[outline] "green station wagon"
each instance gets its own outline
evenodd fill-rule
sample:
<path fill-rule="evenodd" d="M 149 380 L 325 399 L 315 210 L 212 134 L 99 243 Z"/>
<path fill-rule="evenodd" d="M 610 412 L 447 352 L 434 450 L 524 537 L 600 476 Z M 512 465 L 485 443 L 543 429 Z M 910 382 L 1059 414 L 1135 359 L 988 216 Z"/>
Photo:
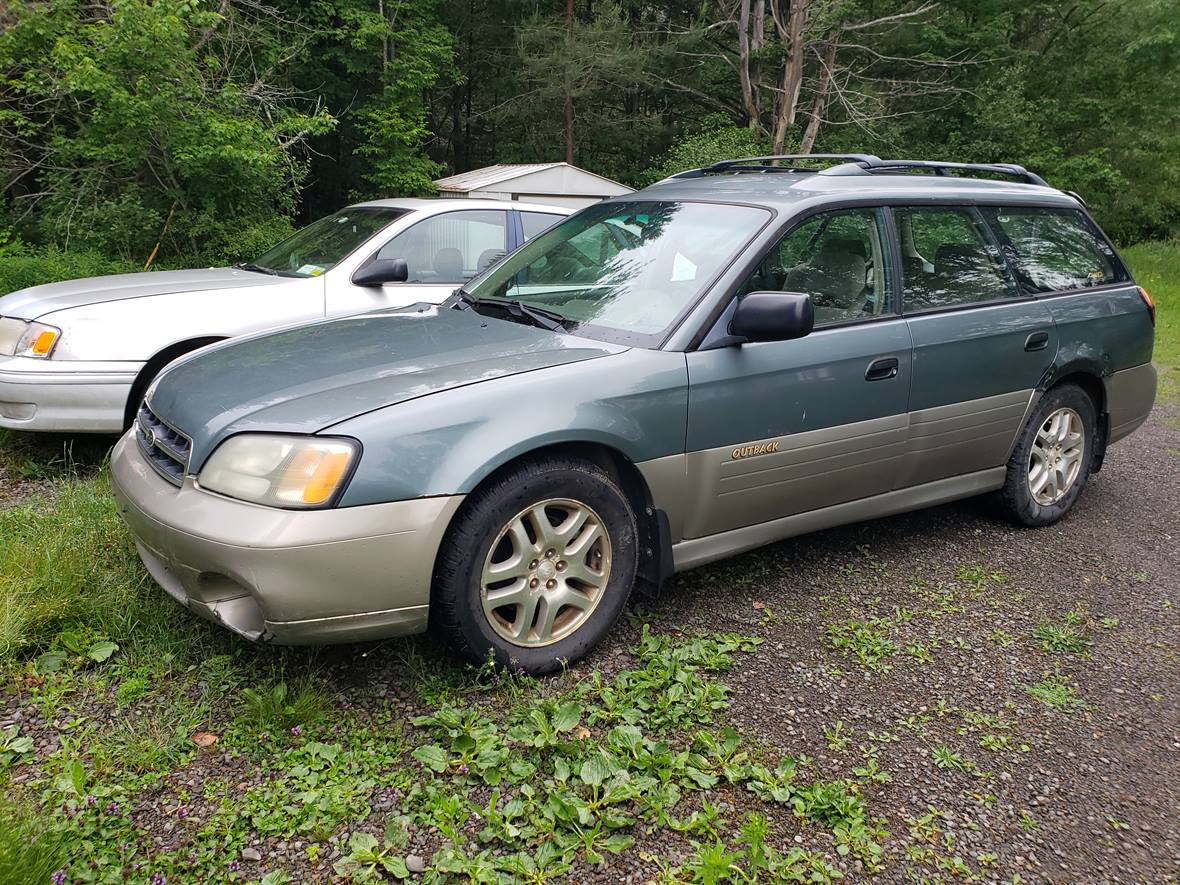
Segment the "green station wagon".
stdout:
<path fill-rule="evenodd" d="M 812 155 L 729 160 L 584 209 L 524 246 L 443 303 L 304 325 L 216 345 L 176 364 L 159 378 L 111 462 L 115 493 L 149 572 L 181 604 L 249 639 L 289 644 L 365 640 L 434 629 L 466 656 L 544 674 L 582 657 L 608 633 L 637 584 L 658 585 L 673 573 L 801 533 L 991 492 L 1018 524 L 1042 527 L 1065 516 L 1112 444 L 1145 421 L 1155 397 L 1154 308 L 1077 197 L 1055 189 L 1022 168 Z"/>

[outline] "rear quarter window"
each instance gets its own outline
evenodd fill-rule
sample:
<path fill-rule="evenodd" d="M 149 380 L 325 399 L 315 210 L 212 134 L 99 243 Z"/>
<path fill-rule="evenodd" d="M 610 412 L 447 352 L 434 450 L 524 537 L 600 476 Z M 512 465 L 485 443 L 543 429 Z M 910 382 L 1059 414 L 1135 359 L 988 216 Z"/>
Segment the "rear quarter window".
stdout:
<path fill-rule="evenodd" d="M 1078 211 L 1031 207 L 1004 207 L 988 210 L 989 219 L 1013 259 L 1014 268 L 1022 291 L 1029 294 L 1078 289 L 1129 281 L 1129 275 L 1110 245 L 1084 214 Z"/>

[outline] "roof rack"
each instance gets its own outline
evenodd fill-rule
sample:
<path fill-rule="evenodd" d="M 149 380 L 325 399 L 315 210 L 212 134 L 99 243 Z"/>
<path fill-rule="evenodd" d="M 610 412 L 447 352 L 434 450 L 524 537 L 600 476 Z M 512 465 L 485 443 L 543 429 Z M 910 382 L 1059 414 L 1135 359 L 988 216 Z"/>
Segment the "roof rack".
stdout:
<path fill-rule="evenodd" d="M 939 176 L 947 176 L 951 171 L 970 172 L 984 172 L 1016 178 L 1024 183 L 1047 187 L 1048 183 L 1039 176 L 1016 164 L 1000 163 L 996 164 L 966 163 L 922 160 L 882 160 L 874 158 L 868 162 L 857 163 L 863 168 L 872 173 L 912 170 L 928 170 Z"/>
<path fill-rule="evenodd" d="M 954 172 L 982 172 L 1014 178 L 1024 183 L 1048 187 L 1048 183 L 1039 176 L 1016 164 L 999 163 L 995 164 L 965 163 L 924 160 L 904 160 L 884 159 L 866 154 L 793 154 L 749 157 L 721 161 L 708 166 L 674 174 L 670 179 L 698 178 L 706 175 L 733 172 L 773 173 L 778 172 L 804 172 L 836 175 L 856 172 L 887 173 L 910 171 L 928 171 L 940 176 L 946 176 Z M 795 165 L 799 162 L 828 161 L 842 161 L 841 165 L 818 170 L 812 165 Z M 776 165 L 785 161 L 788 165 Z"/>
<path fill-rule="evenodd" d="M 771 163 L 779 164 L 783 161 L 840 161 L 847 163 L 869 164 L 882 162 L 877 156 L 864 154 L 794 154 L 790 155 L 772 155 L 745 157 L 721 161 L 706 167 L 688 170 L 672 175 L 672 179 L 694 178 L 706 175 L 727 172 L 813 172 L 820 171 L 811 166 L 802 167 L 791 165 L 765 165 Z"/>

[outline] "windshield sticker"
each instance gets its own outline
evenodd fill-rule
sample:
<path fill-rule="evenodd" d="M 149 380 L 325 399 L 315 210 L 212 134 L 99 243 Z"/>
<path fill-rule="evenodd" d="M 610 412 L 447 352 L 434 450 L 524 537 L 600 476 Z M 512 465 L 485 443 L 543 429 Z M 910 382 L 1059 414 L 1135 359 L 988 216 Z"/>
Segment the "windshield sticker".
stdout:
<path fill-rule="evenodd" d="M 321 266 L 312 264 L 304 264 L 295 272 L 301 275 L 314 277 L 318 276 L 324 272 L 325 268 Z"/>
<path fill-rule="evenodd" d="M 671 282 L 691 281 L 696 279 L 697 269 L 696 264 L 691 261 L 681 253 L 678 252 L 674 255 Z"/>

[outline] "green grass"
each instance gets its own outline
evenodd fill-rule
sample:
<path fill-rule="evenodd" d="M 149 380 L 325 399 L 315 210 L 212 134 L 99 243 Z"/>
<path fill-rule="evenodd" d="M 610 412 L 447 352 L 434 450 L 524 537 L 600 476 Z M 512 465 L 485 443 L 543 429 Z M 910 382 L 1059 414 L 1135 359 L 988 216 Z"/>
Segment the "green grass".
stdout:
<path fill-rule="evenodd" d="M 1047 674 L 1037 683 L 1024 686 L 1026 693 L 1033 698 L 1053 709 L 1068 713 L 1086 709 L 1086 704 L 1078 697 L 1074 688 L 1060 675 Z"/>
<path fill-rule="evenodd" d="M 60 829 L 50 827 L 26 808 L 7 805 L 0 807 L 0 881 L 8 885 L 43 885 L 50 882 L 53 873 L 67 865 L 70 847 L 67 835 Z"/>
<path fill-rule="evenodd" d="M 1149 291 L 1156 304 L 1157 320 L 1154 359 L 1160 371 L 1161 392 L 1166 398 L 1174 400 L 1180 396 L 1180 239 L 1139 244 L 1123 250 L 1122 254 L 1131 268 L 1137 282 Z"/>
<path fill-rule="evenodd" d="M 134 637 L 146 640 L 170 631 L 175 607 L 150 581 L 117 514 L 106 477 L 102 474 L 93 477 L 47 483 L 31 502 L 0 510 L 0 662 L 49 650 L 63 633 L 81 631 L 93 638 L 105 636 L 121 644 Z"/>

